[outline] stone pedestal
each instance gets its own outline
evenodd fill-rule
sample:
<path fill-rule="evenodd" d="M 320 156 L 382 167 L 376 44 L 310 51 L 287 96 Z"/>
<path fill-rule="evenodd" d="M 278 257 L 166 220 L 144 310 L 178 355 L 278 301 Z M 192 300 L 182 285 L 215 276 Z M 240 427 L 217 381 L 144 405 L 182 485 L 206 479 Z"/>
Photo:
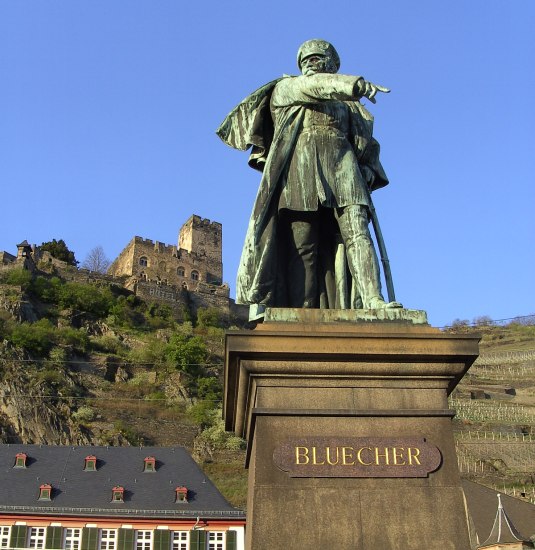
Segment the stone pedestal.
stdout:
<path fill-rule="evenodd" d="M 292 316 L 293 322 L 271 321 L 258 326 L 254 331 L 231 331 L 227 333 L 224 414 L 227 428 L 248 440 L 246 465 L 249 469 L 247 544 L 249 550 L 299 549 L 304 548 L 438 550 L 471 548 L 465 504 L 458 471 L 451 424 L 453 413 L 448 407 L 447 397 L 478 355 L 478 337 L 444 334 L 410 316 L 382 322 L 337 320 L 322 324 L 319 310 Z"/>

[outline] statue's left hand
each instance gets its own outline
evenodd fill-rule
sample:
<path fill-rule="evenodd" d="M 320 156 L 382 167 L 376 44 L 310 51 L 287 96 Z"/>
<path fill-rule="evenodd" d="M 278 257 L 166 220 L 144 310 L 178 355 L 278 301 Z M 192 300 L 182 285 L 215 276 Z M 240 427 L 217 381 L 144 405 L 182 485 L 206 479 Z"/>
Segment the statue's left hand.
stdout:
<path fill-rule="evenodd" d="M 389 93 L 391 89 L 363 80 L 359 81 L 360 87 L 360 92 L 361 96 L 369 99 L 372 103 L 376 103 L 375 95 L 379 92 L 385 93 Z"/>

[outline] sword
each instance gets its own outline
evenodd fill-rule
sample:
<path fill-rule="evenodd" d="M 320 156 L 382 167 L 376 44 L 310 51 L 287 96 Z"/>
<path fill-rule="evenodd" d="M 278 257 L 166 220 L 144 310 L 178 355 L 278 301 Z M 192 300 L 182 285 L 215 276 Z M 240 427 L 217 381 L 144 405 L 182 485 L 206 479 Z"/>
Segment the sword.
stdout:
<path fill-rule="evenodd" d="M 369 204 L 369 208 L 370 216 L 374 230 L 379 250 L 382 265 L 385 278 L 388 296 L 388 301 L 391 302 L 396 301 L 394 288 L 391 270 L 385 244 L 380 227 L 379 221 L 376 212 L 371 196 L 371 193 L 366 184 L 365 187 Z"/>

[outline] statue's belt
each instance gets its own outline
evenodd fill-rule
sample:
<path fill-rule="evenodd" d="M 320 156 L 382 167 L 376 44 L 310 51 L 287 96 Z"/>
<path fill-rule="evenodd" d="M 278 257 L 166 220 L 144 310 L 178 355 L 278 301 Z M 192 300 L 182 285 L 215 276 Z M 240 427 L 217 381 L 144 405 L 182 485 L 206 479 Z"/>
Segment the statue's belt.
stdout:
<path fill-rule="evenodd" d="M 301 134 L 309 134 L 328 135 L 347 139 L 347 133 L 337 128 L 331 126 L 321 125 L 312 125 L 314 126 L 309 126 L 301 129 Z"/>

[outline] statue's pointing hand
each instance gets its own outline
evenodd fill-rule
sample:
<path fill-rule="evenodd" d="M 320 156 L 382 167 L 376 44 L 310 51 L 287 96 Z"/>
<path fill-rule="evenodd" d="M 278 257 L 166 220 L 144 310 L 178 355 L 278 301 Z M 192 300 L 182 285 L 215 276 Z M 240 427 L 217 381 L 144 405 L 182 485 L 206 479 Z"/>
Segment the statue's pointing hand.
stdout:
<path fill-rule="evenodd" d="M 385 93 L 389 93 L 391 89 L 361 79 L 358 83 L 359 83 L 359 94 L 361 97 L 365 97 L 369 99 L 372 103 L 376 103 L 375 95 L 379 92 Z"/>

